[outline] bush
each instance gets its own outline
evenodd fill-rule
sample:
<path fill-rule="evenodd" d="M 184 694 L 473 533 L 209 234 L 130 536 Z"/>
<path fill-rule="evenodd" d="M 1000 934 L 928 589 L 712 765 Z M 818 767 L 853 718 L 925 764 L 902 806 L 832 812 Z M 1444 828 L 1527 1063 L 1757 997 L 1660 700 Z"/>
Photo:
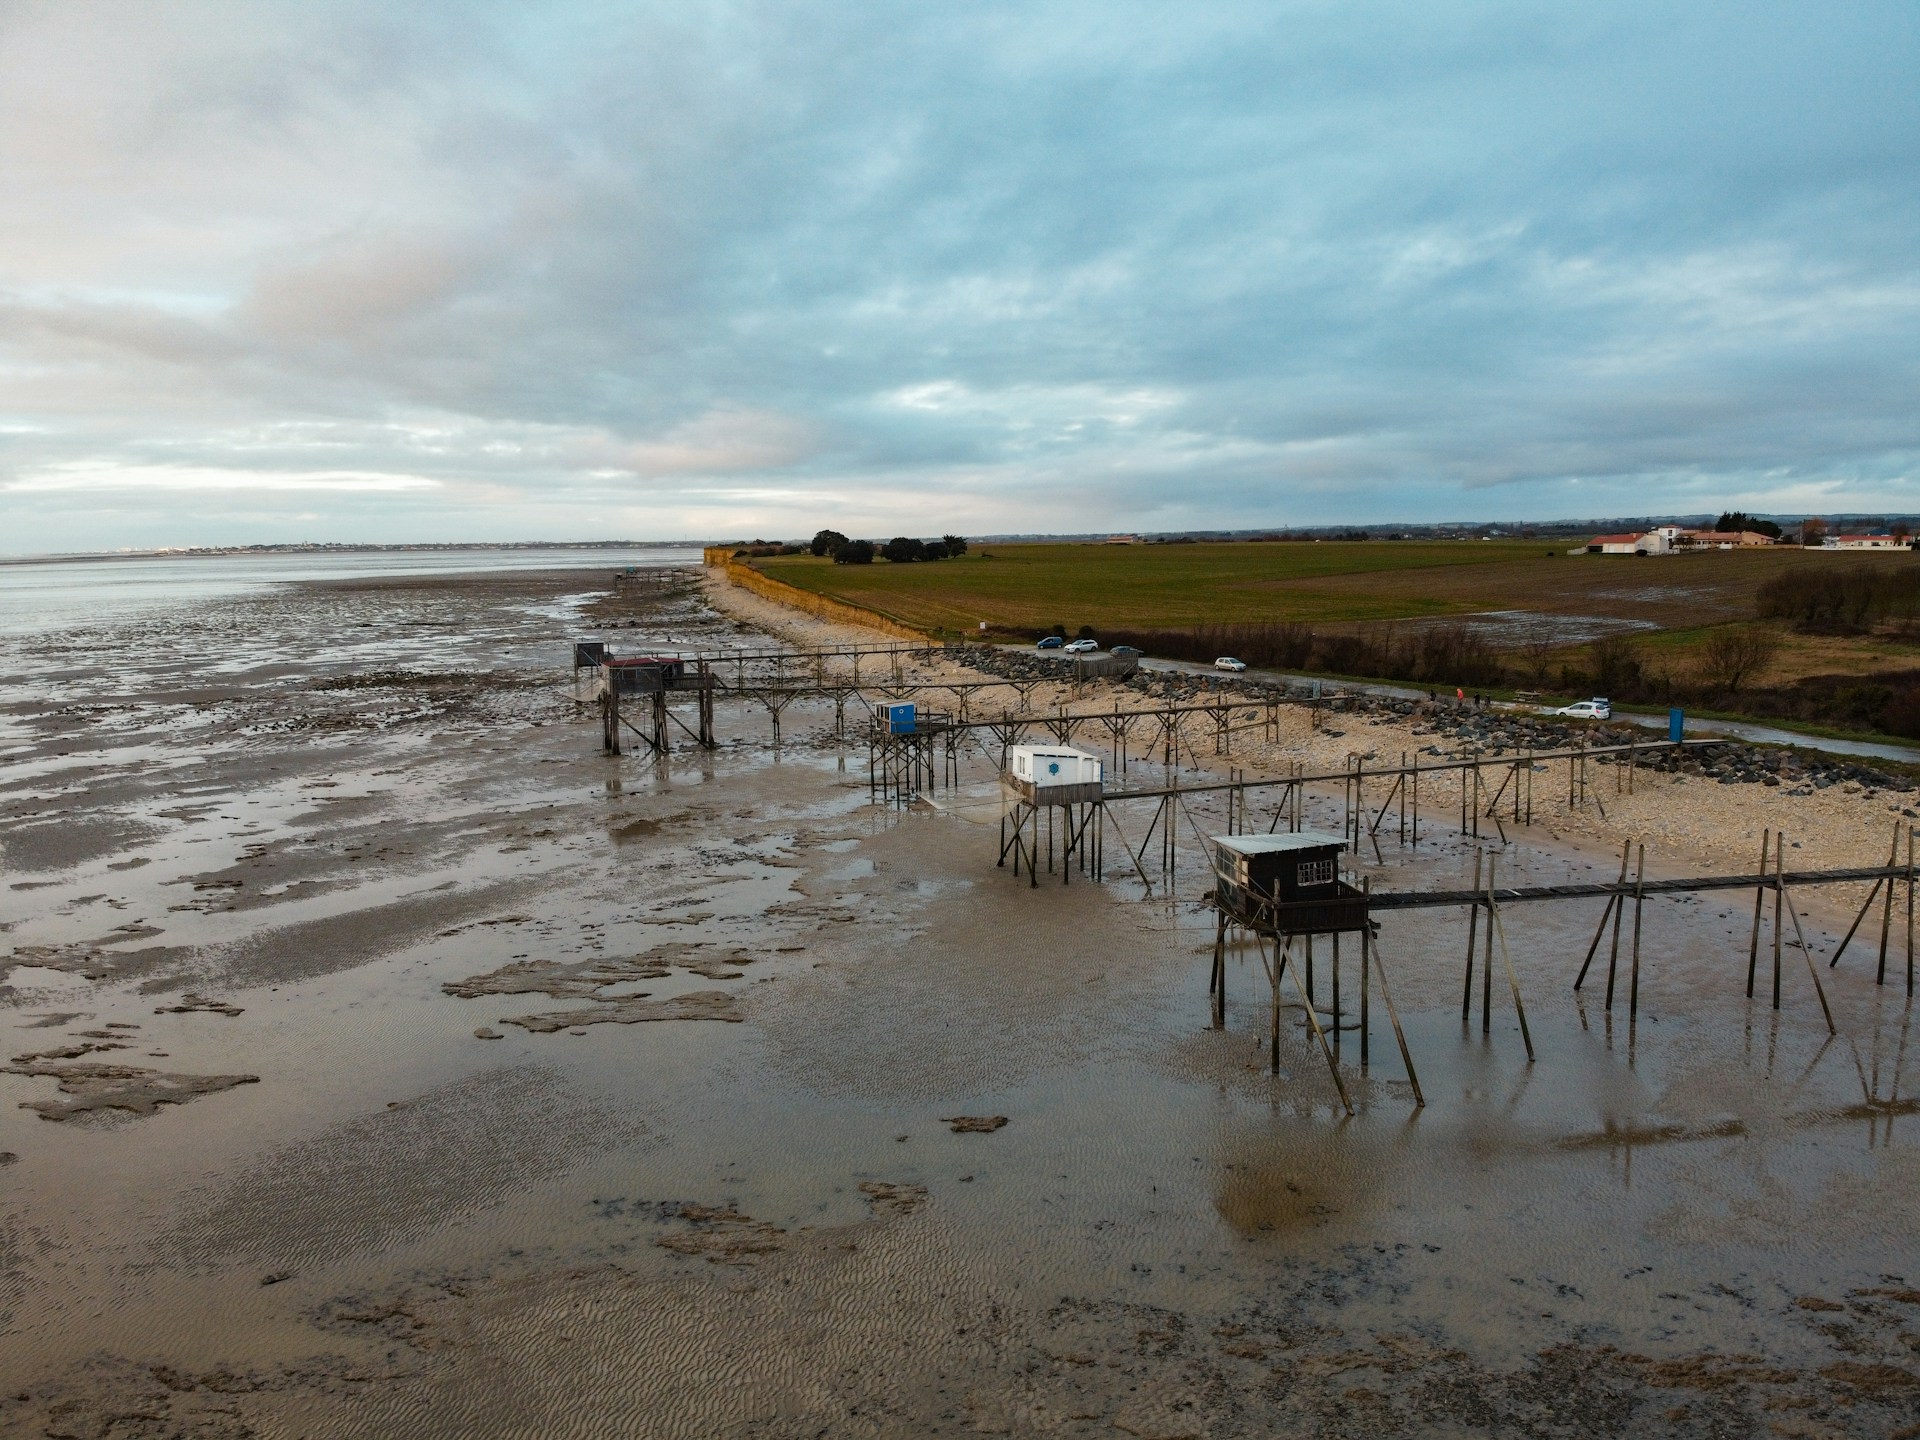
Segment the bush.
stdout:
<path fill-rule="evenodd" d="M 1702 680 L 1714 691 L 1735 694 L 1750 680 L 1757 680 L 1771 663 L 1779 648 L 1779 637 L 1770 630 L 1756 627 L 1721 627 L 1710 634 L 1701 655 Z"/>
<path fill-rule="evenodd" d="M 1321 632 L 1301 621 L 1201 625 L 1184 631 L 1108 630 L 1108 644 L 1128 644 L 1157 655 L 1203 663 L 1230 654 L 1260 668 L 1313 670 L 1434 685 L 1496 685 L 1506 677 L 1501 658 L 1482 634 L 1464 625 L 1385 627 L 1375 630 Z"/>
<path fill-rule="evenodd" d="M 1889 734 L 1911 738 L 1920 738 L 1920 684 L 1908 683 L 1891 692 L 1881 712 L 1878 728 Z"/>
<path fill-rule="evenodd" d="M 1911 629 L 1920 615 L 1920 567 L 1901 568 L 1828 562 L 1816 565 L 1798 565 L 1765 581 L 1756 591 L 1756 610 L 1761 618 L 1787 619 L 1804 631 L 1825 632 L 1858 631 L 1889 620 Z"/>
<path fill-rule="evenodd" d="M 1643 662 L 1638 642 L 1627 635 L 1610 635 L 1593 642 L 1589 650 L 1590 677 L 1597 695 L 1632 697 L 1639 691 L 1643 668 Z"/>
<path fill-rule="evenodd" d="M 909 563 L 920 560 L 924 557 L 925 549 L 924 543 L 911 537 L 897 536 L 887 542 L 881 551 L 885 559 L 892 563 Z"/>
<path fill-rule="evenodd" d="M 832 553 L 834 563 L 866 565 L 872 563 L 876 549 L 871 542 L 863 540 L 852 540 L 839 545 Z"/>
<path fill-rule="evenodd" d="M 1836 716 L 1842 723 L 1859 728 L 1877 728 L 1882 715 L 1888 708 L 1895 694 L 1889 685 L 1867 681 L 1837 686 L 1833 695 L 1833 708 Z"/>

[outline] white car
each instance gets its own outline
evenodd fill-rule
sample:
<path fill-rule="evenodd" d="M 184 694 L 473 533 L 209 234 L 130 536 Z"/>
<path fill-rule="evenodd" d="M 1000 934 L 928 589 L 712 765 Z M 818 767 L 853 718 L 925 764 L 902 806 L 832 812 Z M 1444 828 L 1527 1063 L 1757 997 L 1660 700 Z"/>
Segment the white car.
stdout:
<path fill-rule="evenodd" d="M 1096 640 L 1089 638 L 1080 638 L 1072 641 L 1063 648 L 1069 653 L 1086 653 L 1099 650 L 1099 646 Z"/>
<path fill-rule="evenodd" d="M 1606 698 L 1595 698 L 1577 702 L 1550 712 L 1556 716 L 1604 721 L 1611 718 L 1611 704 Z"/>
<path fill-rule="evenodd" d="M 1248 668 L 1245 662 L 1230 656 L 1225 656 L 1215 659 L 1214 669 L 1235 672 L 1243 672 Z"/>

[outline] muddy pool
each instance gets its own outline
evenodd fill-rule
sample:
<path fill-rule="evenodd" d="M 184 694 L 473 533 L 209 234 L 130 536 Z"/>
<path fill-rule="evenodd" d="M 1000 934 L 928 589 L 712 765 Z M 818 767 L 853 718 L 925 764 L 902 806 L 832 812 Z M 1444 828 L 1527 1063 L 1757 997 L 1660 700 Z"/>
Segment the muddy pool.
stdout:
<path fill-rule="evenodd" d="M 686 580 L 615 598 L 594 568 L 317 580 L 0 633 L 0 1433 L 28 1435 L 1871 1435 L 1920 1435 L 1920 1186 L 1907 996 L 1858 951 L 1824 969 L 1849 912 L 1814 897 L 1806 918 L 1839 1033 L 1827 1034 L 1800 951 L 1788 948 L 1781 1010 L 1744 997 L 1750 895 L 1649 900 L 1638 1020 L 1571 985 L 1601 902 L 1513 907 L 1505 918 L 1537 1057 L 1529 1064 L 1502 975 L 1488 1029 L 1461 1017 L 1462 911 L 1389 914 L 1380 941 L 1428 1104 L 1417 1108 L 1381 1010 L 1363 1075 L 1350 968 L 1337 1037 L 1356 1114 L 1346 1117 L 1297 1004 L 1284 1007 L 1280 1076 L 1267 1072 L 1267 985 L 1251 948 L 1230 956 L 1226 1028 L 1207 1023 L 1212 918 L 1194 845 L 1170 896 L 1121 877 L 1031 888 L 994 864 L 1000 802 L 984 755 L 927 805 L 872 804 L 865 744 L 835 738 L 831 704 L 792 706 L 775 749 L 764 708 L 722 701 L 718 750 L 603 757 L 597 716 L 571 700 L 567 639 L 594 633 L 708 649 L 765 645 Z M 1473 845 L 1441 827 L 1363 867 L 1381 889 L 1456 888 L 1473 869 Z M 1504 883 L 1611 878 L 1617 859 L 1540 830 L 1500 854 Z M 1309 808 L 1337 830 L 1337 790 Z M 1315 998 L 1334 1019 L 1324 956 Z"/>

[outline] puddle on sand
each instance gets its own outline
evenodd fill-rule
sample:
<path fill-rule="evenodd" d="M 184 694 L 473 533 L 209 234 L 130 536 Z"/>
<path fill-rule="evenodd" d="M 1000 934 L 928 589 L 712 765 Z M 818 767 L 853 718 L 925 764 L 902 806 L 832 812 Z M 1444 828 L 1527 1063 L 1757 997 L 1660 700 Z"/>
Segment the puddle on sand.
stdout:
<path fill-rule="evenodd" d="M 1515 648 L 1528 644 L 1569 645 L 1583 643 L 1610 635 L 1659 630 L 1659 622 L 1611 616 L 1568 614 L 1520 610 L 1480 612 L 1406 623 L 1422 628 L 1439 628 L 1463 625 L 1481 634 L 1497 648 Z"/>
<path fill-rule="evenodd" d="M 1267 1073 L 1267 989 L 1250 948 L 1232 952 L 1226 1029 L 1207 1028 L 1209 918 L 1190 872 L 1176 901 L 1144 899 L 1137 883 L 1030 887 L 997 867 L 990 794 L 944 812 L 874 810 L 833 751 L 802 741 L 774 756 L 748 716 L 722 720 L 748 742 L 711 754 L 608 762 L 563 697 L 522 690 L 518 714 L 442 715 L 433 729 L 279 730 L 148 778 L 115 776 L 111 746 L 60 804 L 165 821 L 127 872 L 102 855 L 44 872 L 52 887 L 19 893 L 8 945 L 125 957 L 100 980 L 21 966 L 0 1016 L 10 1055 L 81 1042 L 85 1030 L 135 1036 L 120 1056 L 176 1074 L 258 1073 L 260 1080 L 153 1114 L 50 1122 L 13 1106 L 53 1093 L 46 1078 L 0 1076 L 0 1150 L 14 1155 L 0 1207 L 0 1376 L 6 1426 L 72 1400 L 81 1414 L 241 1415 L 257 1427 L 336 1434 L 521 1432 L 582 1403 L 649 1418 L 635 1433 L 1316 1433 L 1365 1414 L 1381 1429 L 1761 1432 L 1780 1413 L 1889 1434 L 1912 1415 L 1915 1167 L 1907 1007 L 1851 960 L 1825 977 L 1843 1038 L 1829 1041 L 1797 954 L 1779 1014 L 1746 999 L 1740 907 L 1648 902 L 1638 1021 L 1569 986 L 1599 906 L 1511 906 L 1505 921 L 1539 1059 L 1528 1064 L 1498 956 L 1489 1034 L 1459 1017 L 1466 926 L 1455 912 L 1393 915 L 1381 940 L 1428 1107 L 1417 1110 L 1377 1002 L 1367 1074 L 1359 1072 L 1354 956 L 1342 955 L 1339 1048 L 1357 1114 L 1346 1119 L 1299 1008 L 1282 1008 L 1281 1077 Z M 717 991 L 745 1018 L 524 1031 L 510 1017 Z M 665 974 L 559 998 L 462 984 L 516 966 L 655 961 Z M 1460 841 L 1439 838 L 1374 870 L 1378 888 L 1458 885 L 1473 862 Z M 1508 881 L 1546 884 L 1617 863 L 1544 841 L 1502 857 Z M 488 645 L 553 662 L 537 603 Z M 415 647 L 321 632 L 315 649 L 386 666 Z M 197 746 L 196 732 L 133 728 L 126 746 Z M 190 990 L 243 1013 L 159 1013 Z M 1331 954 L 1316 953 L 1315 1000 L 1333 1022 Z M 1818 909 L 1809 942 L 1827 948 L 1849 916 Z M 953 1116 L 1007 1116 L 1003 1128 L 956 1134 Z M 158 933 L 109 942 L 112 926 L 146 922 Z M 168 820 L 187 773 L 197 807 Z M 329 597 L 335 625 L 365 613 Z M 821 720 L 793 709 L 790 737 Z"/>

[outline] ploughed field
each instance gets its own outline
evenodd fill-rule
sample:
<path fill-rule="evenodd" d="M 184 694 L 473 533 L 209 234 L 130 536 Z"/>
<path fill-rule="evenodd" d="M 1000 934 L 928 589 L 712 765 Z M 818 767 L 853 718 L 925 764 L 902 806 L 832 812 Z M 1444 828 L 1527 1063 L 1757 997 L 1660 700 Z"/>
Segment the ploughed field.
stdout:
<path fill-rule="evenodd" d="M 1518 610 L 1634 621 L 1666 629 L 1748 618 L 1757 586 L 1792 565 L 1823 563 L 1793 548 L 1664 557 L 1571 556 L 1562 541 L 1331 542 L 1147 545 L 987 543 L 959 560 L 906 564 L 838 565 L 806 555 L 754 561 L 765 574 L 798 587 L 853 603 L 930 631 L 976 632 L 982 620 L 992 633 L 1026 637 L 1051 628 L 1160 629 L 1211 623 L 1298 621 L 1325 623 L 1404 620 Z M 1908 556 L 1870 557 L 1909 565 Z"/>

